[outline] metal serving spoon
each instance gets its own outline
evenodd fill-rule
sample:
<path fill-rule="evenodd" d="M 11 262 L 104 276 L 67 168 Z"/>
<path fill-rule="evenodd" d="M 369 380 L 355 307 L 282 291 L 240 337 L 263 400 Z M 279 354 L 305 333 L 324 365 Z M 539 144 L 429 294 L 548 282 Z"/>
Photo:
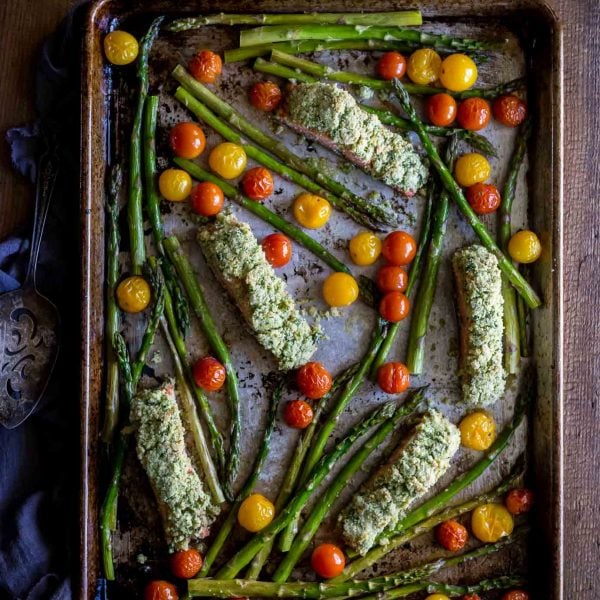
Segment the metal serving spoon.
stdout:
<path fill-rule="evenodd" d="M 47 152 L 39 159 L 36 185 L 35 210 L 29 261 L 25 280 L 22 288 L 0 295 L 0 424 L 9 429 L 17 427 L 34 411 L 45 390 L 58 354 L 58 338 L 59 318 L 56 306 L 36 290 L 36 270 L 41 240 L 51 198 L 56 180 L 57 160 L 54 154 Z"/>

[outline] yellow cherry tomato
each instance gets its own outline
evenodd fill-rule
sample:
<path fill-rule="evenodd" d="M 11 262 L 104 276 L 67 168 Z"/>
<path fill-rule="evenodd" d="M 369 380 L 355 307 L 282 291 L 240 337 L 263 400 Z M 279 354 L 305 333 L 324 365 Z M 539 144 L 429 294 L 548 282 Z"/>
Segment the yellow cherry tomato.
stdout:
<path fill-rule="evenodd" d="M 111 64 L 118 65 L 126 65 L 131 63 L 136 60 L 139 50 L 138 42 L 134 36 L 127 32 L 120 30 L 116 30 L 106 35 L 104 39 L 104 50 L 106 58 Z"/>
<path fill-rule="evenodd" d="M 150 302 L 151 296 L 151 290 L 147 281 L 142 276 L 130 276 L 120 282 L 116 290 L 116 296 L 119 307 L 124 311 L 128 313 L 138 313 L 146 309 Z"/>
<path fill-rule="evenodd" d="M 357 282 L 351 275 L 340 272 L 336 272 L 328 277 L 325 281 L 323 285 L 322 291 L 324 299 L 329 306 L 334 307 L 338 307 L 347 306 L 351 304 L 358 298 L 359 290 Z"/>
<path fill-rule="evenodd" d="M 512 516 L 503 504 L 496 503 L 482 504 L 474 510 L 471 517 L 471 526 L 473 534 L 482 542 L 491 543 L 497 542 L 500 539 L 511 534 L 514 527 L 514 521 Z"/>
<path fill-rule="evenodd" d="M 275 513 L 275 508 L 272 502 L 261 494 L 251 494 L 241 503 L 237 516 L 239 524 L 248 531 L 253 532 L 258 532 L 270 524 L 274 517 Z"/>
<path fill-rule="evenodd" d="M 316 229 L 324 226 L 327 222 L 331 214 L 331 204 L 325 199 L 316 195 L 308 193 L 301 193 L 295 200 L 293 204 L 293 213 L 296 220 L 304 227 L 311 229 Z"/>
<path fill-rule="evenodd" d="M 209 164 L 211 169 L 216 173 L 225 179 L 233 179 L 239 176 L 245 169 L 247 162 L 247 157 L 243 148 L 235 143 L 225 142 L 216 146 L 211 152 L 209 156 Z"/>
<path fill-rule="evenodd" d="M 181 169 L 170 168 L 165 170 L 160 174 L 158 184 L 161 195 L 167 200 L 177 202 L 185 200 L 189 196 L 192 185 L 192 181 L 190 175 L 185 171 Z"/>
<path fill-rule="evenodd" d="M 530 263 L 534 262 L 540 257 L 542 249 L 541 243 L 538 237 L 533 231 L 527 230 L 523 230 L 514 234 L 511 238 L 508 245 L 508 251 L 512 259 L 520 263 Z"/>
<path fill-rule="evenodd" d="M 425 600 L 450 600 L 448 596 L 445 595 L 440 593 L 436 593 L 428 596 L 427 596 Z"/>
<path fill-rule="evenodd" d="M 441 83 L 446 89 L 457 92 L 462 92 L 472 87 L 476 82 L 478 73 L 476 64 L 470 57 L 464 54 L 453 54 L 448 56 L 442 61 L 439 78 Z"/>
<path fill-rule="evenodd" d="M 382 247 L 382 243 L 380 239 L 372 233 L 366 231 L 358 234 L 352 238 L 349 244 L 349 250 L 352 261 L 357 265 L 364 266 L 373 264 L 378 258 L 381 253 Z"/>
<path fill-rule="evenodd" d="M 438 53 L 429 48 L 421 48 L 412 53 L 407 62 L 407 73 L 410 79 L 416 84 L 427 85 L 436 81 L 439 77 L 442 61 Z"/>
<path fill-rule="evenodd" d="M 483 451 L 489 448 L 496 438 L 496 425 L 492 416 L 488 413 L 484 411 L 475 411 L 462 419 L 459 425 L 462 445 L 470 449 Z"/>
<path fill-rule="evenodd" d="M 483 155 L 476 153 L 468 153 L 459 157 L 455 164 L 454 172 L 455 178 L 459 185 L 463 187 L 468 187 L 478 183 L 485 182 L 489 177 L 491 173 L 491 168 L 489 163 Z"/>

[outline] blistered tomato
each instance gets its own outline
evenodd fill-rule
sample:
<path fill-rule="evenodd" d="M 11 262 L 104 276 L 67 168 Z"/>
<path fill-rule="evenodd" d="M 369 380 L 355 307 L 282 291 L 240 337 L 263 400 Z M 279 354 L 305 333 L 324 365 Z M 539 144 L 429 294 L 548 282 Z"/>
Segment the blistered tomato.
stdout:
<path fill-rule="evenodd" d="M 178 124 L 171 129 L 169 136 L 169 140 L 171 148 L 175 155 L 187 159 L 192 159 L 196 158 L 204 151 L 206 143 L 205 134 L 200 126 L 192 122 L 186 122 Z"/>
<path fill-rule="evenodd" d="M 405 57 L 401 54 L 395 51 L 391 51 L 383 54 L 379 59 L 377 65 L 377 72 L 380 77 L 385 80 L 391 80 L 395 78 L 400 79 L 403 77 L 406 72 L 407 64 Z"/>
<path fill-rule="evenodd" d="M 275 514 L 275 509 L 273 503 L 261 494 L 252 494 L 245 499 L 240 506 L 237 517 L 240 525 L 249 532 L 257 532 L 263 529 L 271 523 Z"/>
<path fill-rule="evenodd" d="M 196 385 L 206 391 L 218 391 L 223 385 L 226 378 L 226 370 L 222 363 L 212 357 L 208 356 L 200 359 L 193 365 L 193 375 Z"/>
<path fill-rule="evenodd" d="M 491 114 L 490 104 L 485 99 L 472 97 L 465 99 L 459 104 L 457 112 L 457 120 L 460 126 L 465 129 L 475 131 L 481 130 L 487 126 L 490 120 Z"/>
<path fill-rule="evenodd" d="M 500 96 L 493 101 L 492 110 L 494 118 L 502 124 L 509 127 L 515 127 L 521 124 L 525 119 L 527 115 L 527 107 L 526 103 L 516 96 L 511 94 Z"/>
<path fill-rule="evenodd" d="M 514 234 L 509 241 L 508 247 L 508 251 L 512 259 L 520 263 L 526 264 L 534 262 L 540 257 L 542 249 L 540 241 L 537 235 L 533 231 L 523 230 Z"/>
<path fill-rule="evenodd" d="M 322 291 L 325 302 L 332 307 L 338 307 L 347 306 L 351 304 L 358 298 L 359 290 L 356 280 L 350 275 L 345 273 L 338 272 L 329 276 L 325 281 L 323 285 Z"/>
<path fill-rule="evenodd" d="M 192 182 L 190 175 L 185 171 L 181 169 L 170 168 L 165 170 L 160 174 L 158 182 L 159 190 L 162 196 L 167 200 L 177 202 L 185 200 L 191 192 Z"/>
<path fill-rule="evenodd" d="M 211 169 L 216 173 L 225 179 L 233 179 L 239 176 L 245 169 L 247 162 L 247 157 L 243 148 L 236 144 L 228 142 L 223 142 L 215 147 L 210 153 L 209 158 L 209 164 Z"/>
<path fill-rule="evenodd" d="M 530 600 L 531 596 L 528 592 L 521 590 L 512 590 L 507 592 L 503 595 L 501 600 Z"/>
<path fill-rule="evenodd" d="M 195 577 L 203 566 L 203 560 L 202 556 L 198 550 L 191 548 L 186 550 L 181 550 L 173 554 L 170 559 L 170 563 L 171 571 L 175 577 L 183 579 L 189 579 Z"/>
<path fill-rule="evenodd" d="M 147 281 L 142 276 L 130 276 L 120 282 L 116 290 L 116 296 L 119 307 L 124 311 L 128 313 L 138 313 L 146 309 L 150 303 L 151 295 L 151 290 Z"/>
<path fill-rule="evenodd" d="M 421 48 L 412 53 L 408 60 L 407 67 L 407 72 L 409 77 L 414 83 L 424 85 L 430 84 L 436 81 L 439 77 L 442 61 L 438 53 L 429 48 Z"/>
<path fill-rule="evenodd" d="M 362 266 L 372 265 L 378 258 L 381 252 L 382 243 L 378 237 L 372 233 L 364 231 L 358 234 L 351 239 L 349 245 L 349 250 L 352 261 L 357 265 Z"/>
<path fill-rule="evenodd" d="M 483 451 L 489 448 L 496 438 L 496 427 L 494 419 L 489 413 L 480 410 L 472 413 L 464 417 L 459 424 L 462 445 L 470 449 Z"/>
<path fill-rule="evenodd" d="M 457 111 L 457 105 L 455 99 L 447 93 L 440 93 L 432 96 L 427 100 L 426 106 L 427 118 L 432 124 L 441 127 L 446 127 L 453 123 L 456 117 Z"/>
<path fill-rule="evenodd" d="M 389 394 L 398 394 L 403 392 L 409 387 L 410 381 L 409 371 L 405 365 L 399 362 L 390 362 L 379 367 L 377 374 L 377 379 L 379 387 L 385 392 Z"/>
<path fill-rule="evenodd" d="M 488 161 L 483 155 L 476 153 L 468 153 L 459 157 L 455 163 L 454 172 L 455 179 L 460 186 L 464 187 L 468 187 L 478 183 L 483 182 L 488 179 L 491 173 L 491 167 Z"/>
<path fill-rule="evenodd" d="M 202 216 L 209 217 L 216 215 L 221 211 L 224 203 L 224 196 L 220 187 L 211 182 L 201 182 L 192 188 L 190 196 L 190 202 L 193 212 Z"/>
<path fill-rule="evenodd" d="M 166 581 L 160 580 L 156 580 L 150 582 L 146 587 L 144 591 L 144 600 L 178 600 L 178 594 L 174 585 Z"/>
<path fill-rule="evenodd" d="M 222 62 L 220 56 L 209 50 L 203 50 L 193 57 L 189 64 L 189 70 L 194 78 L 203 83 L 213 83 L 221 73 L 222 69 Z"/>
<path fill-rule="evenodd" d="M 479 182 L 467 188 L 465 194 L 468 202 L 476 213 L 480 215 L 489 214 L 495 212 L 499 207 L 501 203 L 501 198 L 499 190 L 492 184 L 487 184 Z"/>
<path fill-rule="evenodd" d="M 324 226 L 327 222 L 331 214 L 331 204 L 325 199 L 316 195 L 308 193 L 302 193 L 294 200 L 293 207 L 293 214 L 297 221 L 304 227 L 311 229 L 316 229 Z"/>
<path fill-rule="evenodd" d="M 297 372 L 296 381 L 298 387 L 302 394 L 311 399 L 316 400 L 325 396 L 331 389 L 333 380 L 331 375 L 323 364 L 314 360 L 302 366 Z"/>
<path fill-rule="evenodd" d="M 379 313 L 384 319 L 390 322 L 399 322 L 408 316 L 410 308 L 410 304 L 408 298 L 403 293 L 394 291 L 384 295 L 379 304 Z"/>
<path fill-rule="evenodd" d="M 392 292 L 392 291 L 405 292 L 408 284 L 408 275 L 405 269 L 402 267 L 394 265 L 383 265 L 378 271 L 376 277 L 376 284 L 379 290 L 383 293 Z"/>
<path fill-rule="evenodd" d="M 514 522 L 512 516 L 502 504 L 492 503 L 481 505 L 474 510 L 471 517 L 471 529 L 476 538 L 485 543 L 492 543 L 496 542 L 500 539 L 511 534 L 514 527 Z"/>
<path fill-rule="evenodd" d="M 345 566 L 345 556 L 341 549 L 334 544 L 321 544 L 314 549 L 311 556 L 311 565 L 314 571 L 320 576 L 327 579 L 335 577 L 342 573 Z"/>
<path fill-rule="evenodd" d="M 268 112 L 273 111 L 280 103 L 282 98 L 282 94 L 279 86 L 272 82 L 268 81 L 262 81 L 253 85 L 249 93 L 249 102 L 257 109 Z"/>
<path fill-rule="evenodd" d="M 112 64 L 120 66 L 129 64 L 136 60 L 139 50 L 138 42 L 134 36 L 127 32 L 120 30 L 116 30 L 106 35 L 104 39 L 104 50 L 107 60 Z"/>
<path fill-rule="evenodd" d="M 284 266 L 290 261 L 292 254 L 292 245 L 290 239 L 285 235 L 278 233 L 274 233 L 264 238 L 261 244 L 267 260 L 274 268 L 278 268 Z"/>
<path fill-rule="evenodd" d="M 522 514 L 530 511 L 533 504 L 534 498 L 533 492 L 531 490 L 524 488 L 516 488 L 509 491 L 505 498 L 505 505 L 510 513 L 514 515 Z"/>
<path fill-rule="evenodd" d="M 440 524 L 436 529 L 435 533 L 438 543 L 448 551 L 456 552 L 462 549 L 465 545 L 468 539 L 468 533 L 466 528 L 461 524 L 455 520 L 449 520 Z"/>
<path fill-rule="evenodd" d="M 475 83 L 477 79 L 477 66 L 469 56 L 458 53 L 447 56 L 442 62 L 440 72 L 440 83 L 447 89 L 456 92 L 462 92 L 472 87 Z"/>
<path fill-rule="evenodd" d="M 417 245 L 413 237 L 408 233 L 401 231 L 395 231 L 387 235 L 382 244 L 382 253 L 386 260 L 390 263 L 397 266 L 403 266 L 409 264 L 413 259 L 416 253 Z"/>
<path fill-rule="evenodd" d="M 304 429 L 313 421 L 313 411 L 311 405 L 302 400 L 294 400 L 287 403 L 284 410 L 284 419 L 287 425 L 293 428 Z"/>
<path fill-rule="evenodd" d="M 269 197 L 273 191 L 274 183 L 273 178 L 269 170 L 263 167 L 256 167 L 247 171 L 242 178 L 242 187 L 245 195 L 254 200 L 263 200 Z"/>

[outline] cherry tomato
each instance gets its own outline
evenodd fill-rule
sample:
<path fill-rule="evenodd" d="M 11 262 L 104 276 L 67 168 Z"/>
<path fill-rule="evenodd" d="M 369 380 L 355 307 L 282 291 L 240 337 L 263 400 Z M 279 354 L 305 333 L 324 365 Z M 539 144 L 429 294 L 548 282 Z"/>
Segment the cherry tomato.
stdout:
<path fill-rule="evenodd" d="M 284 412 L 284 419 L 287 425 L 293 428 L 304 429 L 313 421 L 313 411 L 311 406 L 306 401 L 300 400 L 295 400 L 293 401 L 287 402 Z"/>
<path fill-rule="evenodd" d="M 151 299 L 151 290 L 147 281 L 142 276 L 130 276 L 121 281 L 117 287 L 116 292 L 117 303 L 122 310 L 132 314 L 141 312 L 147 308 Z"/>
<path fill-rule="evenodd" d="M 409 234 L 403 231 L 395 231 L 387 235 L 382 244 L 382 253 L 386 260 L 390 263 L 397 266 L 403 266 L 409 264 L 413 259 L 416 253 L 417 245 L 413 237 Z"/>
<path fill-rule="evenodd" d="M 509 491 L 505 498 L 504 504 L 512 515 L 519 515 L 530 511 L 533 504 L 534 498 L 533 492 L 531 490 L 524 488 L 516 488 Z"/>
<path fill-rule="evenodd" d="M 202 556 L 198 550 L 191 548 L 187 550 L 181 550 L 173 554 L 170 559 L 170 563 L 171 571 L 175 577 L 183 579 L 189 579 L 195 577 L 203 566 L 203 560 Z"/>
<path fill-rule="evenodd" d="M 278 233 L 273 233 L 262 240 L 262 247 L 267 261 L 275 268 L 283 267 L 290 261 L 292 254 L 292 245 L 290 239 L 285 235 Z"/>
<path fill-rule="evenodd" d="M 410 303 L 407 297 L 403 293 L 393 291 L 384 295 L 379 304 L 379 314 L 386 320 L 393 323 L 401 321 L 408 316 L 410 308 Z"/>
<path fill-rule="evenodd" d="M 379 59 L 377 65 L 377 72 L 380 77 L 385 80 L 391 80 L 395 78 L 400 79 L 403 77 L 406 72 L 407 64 L 405 57 L 401 54 L 395 51 L 391 51 L 383 54 Z"/>
<path fill-rule="evenodd" d="M 249 100 L 253 107 L 263 111 L 269 112 L 275 110 L 280 103 L 282 98 L 282 93 L 278 85 L 269 81 L 262 81 L 253 85 L 249 93 Z"/>
<path fill-rule="evenodd" d="M 447 127 L 455 120 L 457 112 L 457 105 L 455 99 L 447 93 L 440 93 L 429 97 L 426 106 L 427 118 L 432 124 L 441 127 Z"/>
<path fill-rule="evenodd" d="M 469 594 L 462 596 L 461 600 L 481 600 L 481 597 L 477 594 Z"/>
<path fill-rule="evenodd" d="M 442 61 L 438 53 L 429 48 L 421 48 L 412 53 L 408 60 L 407 67 L 407 72 L 410 79 L 416 84 L 425 85 L 435 82 L 439 77 Z"/>
<path fill-rule="evenodd" d="M 237 516 L 239 524 L 246 530 L 254 533 L 263 529 L 271 523 L 275 515 L 275 508 L 272 502 L 261 494 L 251 494 L 241 503 Z"/>
<path fill-rule="evenodd" d="M 175 202 L 179 202 L 185 200 L 191 192 L 192 182 L 190 175 L 185 171 L 181 169 L 170 168 L 165 170 L 160 174 L 158 182 L 159 190 L 162 196 L 167 200 Z"/>
<path fill-rule="evenodd" d="M 501 600 L 530 600 L 530 595 L 528 592 L 521 590 L 512 590 L 507 592 L 503 595 Z"/>
<path fill-rule="evenodd" d="M 322 291 L 325 302 L 332 307 L 338 307 L 347 306 L 353 303 L 358 298 L 359 290 L 357 282 L 351 275 L 341 272 L 337 272 L 329 276 L 324 282 Z"/>
<path fill-rule="evenodd" d="M 532 263 L 539 259 L 542 249 L 540 241 L 537 235 L 533 231 L 523 230 L 514 234 L 509 241 L 508 247 L 508 251 L 512 259 L 519 263 L 526 264 Z"/>
<path fill-rule="evenodd" d="M 302 193 L 294 200 L 293 207 L 293 214 L 297 221 L 304 227 L 311 229 L 316 229 L 324 226 L 330 218 L 331 212 L 331 205 L 327 200 L 319 196 L 307 193 Z"/>
<path fill-rule="evenodd" d="M 440 593 L 436 593 L 429 595 L 424 599 L 427 600 L 450 600 L 450 598 L 444 594 Z"/>
<path fill-rule="evenodd" d="M 488 161 L 483 155 L 476 153 L 468 153 L 459 157 L 456 162 L 454 168 L 454 175 L 458 184 L 463 187 L 470 187 L 477 183 L 481 183 L 488 179 L 491 173 L 491 167 Z"/>
<path fill-rule="evenodd" d="M 269 170 L 263 167 L 255 167 L 246 172 L 242 180 L 242 187 L 245 195 L 254 200 L 263 200 L 269 197 L 273 191 L 274 185 L 273 178 Z"/>
<path fill-rule="evenodd" d="M 326 395 L 330 390 L 332 386 L 332 376 L 322 363 L 313 361 L 307 363 L 300 368 L 297 373 L 296 380 L 297 385 L 302 394 L 308 398 L 314 400 L 320 399 Z"/>
<path fill-rule="evenodd" d="M 313 569 L 320 577 L 329 579 L 341 574 L 345 566 L 345 556 L 341 549 L 335 545 L 326 543 L 318 545 L 313 551 L 311 557 L 311 565 Z"/>
<path fill-rule="evenodd" d="M 383 293 L 392 292 L 392 291 L 405 292 L 408 284 L 408 275 L 405 269 L 402 267 L 394 265 L 383 265 L 378 271 L 376 277 L 376 283 L 379 290 Z"/>
<path fill-rule="evenodd" d="M 175 155 L 188 159 L 195 159 L 204 151 L 206 143 L 205 134 L 200 126 L 192 122 L 184 122 L 176 125 L 172 128 L 169 134 L 169 140 L 170 146 Z"/>
<path fill-rule="evenodd" d="M 490 106 L 487 100 L 480 98 L 472 97 L 464 100 L 459 104 L 457 112 L 457 120 L 460 126 L 465 129 L 475 131 L 481 130 L 487 126 L 490 120 L 491 112 Z"/>
<path fill-rule="evenodd" d="M 476 538 L 485 543 L 495 543 L 500 539 L 511 534 L 514 527 L 514 522 L 512 516 L 502 504 L 492 503 L 479 505 L 473 512 L 471 516 L 471 529 Z"/>
<path fill-rule="evenodd" d="M 440 72 L 440 83 L 447 89 L 456 92 L 462 92 L 472 87 L 476 82 L 478 73 L 476 64 L 470 57 L 464 54 L 457 53 L 447 56 L 442 62 Z"/>
<path fill-rule="evenodd" d="M 526 103 L 516 96 L 511 94 L 507 94 L 499 97 L 494 100 L 492 106 L 493 117 L 502 124 L 508 127 L 515 127 L 521 124 L 525 119 L 527 115 L 527 107 Z"/>
<path fill-rule="evenodd" d="M 456 552 L 462 549 L 466 544 L 468 537 L 467 529 L 461 524 L 455 520 L 449 520 L 440 524 L 436 529 L 436 538 L 439 544 L 447 550 L 452 552 Z"/>
<path fill-rule="evenodd" d="M 176 589 L 174 585 L 166 581 L 160 580 L 156 580 L 150 582 L 146 587 L 144 591 L 144 600 L 178 600 L 179 597 Z"/>
<path fill-rule="evenodd" d="M 247 162 L 247 157 L 243 148 L 236 144 L 228 142 L 223 142 L 212 149 L 209 156 L 209 164 L 211 169 L 216 173 L 225 179 L 233 179 L 239 176 L 245 169 Z"/>
<path fill-rule="evenodd" d="M 114 65 L 120 66 L 129 64 L 136 60 L 139 50 L 138 42 L 134 36 L 127 32 L 120 30 L 116 30 L 107 34 L 104 39 L 104 50 L 107 60 Z"/>
<path fill-rule="evenodd" d="M 382 243 L 376 235 L 367 231 L 359 233 L 350 240 L 349 247 L 350 256 L 354 264 L 361 266 L 367 266 L 376 262 L 381 252 Z"/>
<path fill-rule="evenodd" d="M 379 367 L 377 374 L 378 385 L 383 391 L 389 394 L 398 394 L 403 392 L 409 387 L 410 379 L 409 372 L 406 366 L 399 362 L 390 362 Z"/>
<path fill-rule="evenodd" d="M 226 369 L 218 360 L 210 356 L 199 359 L 193 366 L 193 375 L 196 385 L 206 391 L 218 391 L 223 385 L 226 378 Z"/>
<path fill-rule="evenodd" d="M 224 196 L 220 187 L 211 182 L 201 182 L 191 189 L 190 200 L 192 211 L 202 216 L 209 217 L 216 215 L 220 212 L 224 204 Z"/>
<path fill-rule="evenodd" d="M 461 442 L 463 446 L 470 449 L 482 451 L 488 449 L 492 444 L 496 438 L 496 425 L 492 415 L 482 410 L 478 410 L 464 417 L 459 424 L 459 429 L 461 436 Z"/>
<path fill-rule="evenodd" d="M 479 182 L 467 188 L 465 194 L 468 202 L 475 212 L 480 215 L 489 214 L 495 212 L 499 207 L 501 203 L 501 198 L 499 190 L 492 184 L 487 184 Z"/>
<path fill-rule="evenodd" d="M 189 71 L 195 79 L 203 83 L 213 83 L 221 73 L 222 69 L 222 62 L 220 56 L 209 50 L 203 50 L 193 57 L 189 64 Z"/>

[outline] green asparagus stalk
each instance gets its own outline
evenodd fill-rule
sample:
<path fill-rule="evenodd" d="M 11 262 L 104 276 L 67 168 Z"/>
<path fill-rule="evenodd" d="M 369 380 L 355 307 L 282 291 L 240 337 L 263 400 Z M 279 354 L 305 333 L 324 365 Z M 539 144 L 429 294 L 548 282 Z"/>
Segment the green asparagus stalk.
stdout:
<path fill-rule="evenodd" d="M 443 185 L 456 203 L 459 209 L 480 239 L 483 245 L 497 257 L 500 268 L 526 302 L 530 308 L 538 308 L 541 304 L 541 300 L 533 289 L 513 265 L 511 260 L 500 250 L 485 226 L 479 219 L 467 201 L 462 191 L 441 159 L 424 128 L 411 103 L 410 97 L 399 80 L 394 79 L 394 89 L 403 109 L 413 124 L 418 135 L 428 155 L 438 174 Z"/>
<path fill-rule="evenodd" d="M 355 426 L 340 443 L 338 443 L 332 451 L 322 457 L 313 470 L 309 478 L 284 508 L 269 525 L 251 538 L 216 574 L 217 579 L 233 579 L 271 539 L 299 514 L 313 492 L 335 466 L 339 459 L 346 455 L 355 442 L 371 428 L 384 422 L 390 418 L 394 409 L 393 403 L 388 403 L 375 410 L 365 419 Z"/>
<path fill-rule="evenodd" d="M 175 268 L 186 292 L 192 308 L 200 323 L 202 330 L 218 360 L 224 365 L 226 372 L 226 381 L 231 419 L 230 434 L 230 449 L 226 473 L 225 490 L 226 495 L 231 499 L 233 486 L 239 466 L 240 456 L 240 439 L 241 427 L 240 404 L 237 375 L 228 350 L 219 332 L 204 298 L 204 294 L 188 260 L 182 250 L 178 240 L 174 235 L 163 240 L 164 248 Z"/>
<path fill-rule="evenodd" d="M 152 22 L 148 31 L 141 40 L 140 51 L 137 61 L 137 76 L 139 87 L 136 109 L 134 115 L 130 144 L 129 184 L 127 209 L 130 240 L 131 266 L 133 274 L 140 274 L 145 261 L 145 253 L 142 208 L 142 153 L 141 144 L 143 112 L 149 86 L 148 79 L 148 61 L 151 48 L 154 41 L 157 36 L 164 17 L 159 17 Z"/>
<path fill-rule="evenodd" d="M 530 351 L 528 334 L 527 323 L 527 316 L 528 310 L 521 296 L 516 297 L 517 307 L 517 313 L 519 325 L 520 349 L 521 356 L 525 358 L 530 356 Z"/>

